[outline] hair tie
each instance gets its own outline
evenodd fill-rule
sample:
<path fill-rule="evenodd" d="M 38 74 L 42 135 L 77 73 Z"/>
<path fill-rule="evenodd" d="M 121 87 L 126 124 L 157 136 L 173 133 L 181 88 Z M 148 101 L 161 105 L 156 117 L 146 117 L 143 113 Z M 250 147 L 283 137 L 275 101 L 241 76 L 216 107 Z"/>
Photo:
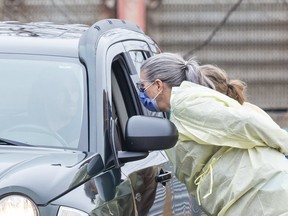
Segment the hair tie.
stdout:
<path fill-rule="evenodd" d="M 183 64 L 185 70 L 188 70 L 188 61 L 184 61 Z"/>

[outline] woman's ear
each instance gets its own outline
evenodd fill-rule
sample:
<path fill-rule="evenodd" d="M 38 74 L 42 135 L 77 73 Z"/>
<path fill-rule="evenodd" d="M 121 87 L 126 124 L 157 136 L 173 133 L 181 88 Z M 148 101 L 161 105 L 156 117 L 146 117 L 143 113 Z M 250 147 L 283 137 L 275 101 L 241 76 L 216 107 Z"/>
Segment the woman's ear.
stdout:
<path fill-rule="evenodd" d="M 158 91 L 163 90 L 164 85 L 163 87 L 164 83 L 159 79 L 156 79 L 155 82 L 156 86 L 157 84 L 157 89 Z"/>

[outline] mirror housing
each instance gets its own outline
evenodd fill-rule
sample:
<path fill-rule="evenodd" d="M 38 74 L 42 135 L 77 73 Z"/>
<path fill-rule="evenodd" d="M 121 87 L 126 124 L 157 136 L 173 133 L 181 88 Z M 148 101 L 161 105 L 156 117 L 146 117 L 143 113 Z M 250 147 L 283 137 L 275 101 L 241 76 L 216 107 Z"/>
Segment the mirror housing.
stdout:
<path fill-rule="evenodd" d="M 158 117 L 144 116 L 133 116 L 128 119 L 126 126 L 125 135 L 125 147 L 126 151 L 139 152 L 145 152 L 157 150 L 163 150 L 171 148 L 175 145 L 178 139 L 178 131 L 176 127 L 172 122 L 165 118 Z"/>

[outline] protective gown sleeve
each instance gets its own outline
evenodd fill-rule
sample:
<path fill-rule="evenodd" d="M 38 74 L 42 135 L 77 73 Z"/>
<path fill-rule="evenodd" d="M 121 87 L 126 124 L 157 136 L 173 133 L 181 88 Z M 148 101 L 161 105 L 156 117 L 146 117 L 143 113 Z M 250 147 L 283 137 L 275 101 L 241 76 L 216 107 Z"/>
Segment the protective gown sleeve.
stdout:
<path fill-rule="evenodd" d="M 259 113 L 254 112 L 250 112 L 243 108 L 238 102 L 231 98 L 214 90 L 190 82 L 184 81 L 180 87 L 173 87 L 171 97 L 171 120 L 178 128 L 180 140 L 185 141 L 192 140 L 200 144 L 204 144 L 233 147 L 237 148 L 246 149 L 252 148 L 258 146 L 269 146 L 276 149 L 285 154 L 288 154 L 288 133 L 282 129 L 272 120 Z"/>

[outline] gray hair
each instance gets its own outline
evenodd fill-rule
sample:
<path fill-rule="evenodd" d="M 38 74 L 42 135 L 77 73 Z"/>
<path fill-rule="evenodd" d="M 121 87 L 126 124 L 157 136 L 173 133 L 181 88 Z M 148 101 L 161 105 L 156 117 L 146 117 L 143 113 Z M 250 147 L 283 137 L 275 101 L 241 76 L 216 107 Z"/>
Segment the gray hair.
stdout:
<path fill-rule="evenodd" d="M 141 66 L 141 72 L 145 74 L 147 80 L 153 81 L 157 79 L 160 79 L 171 87 L 178 86 L 185 80 L 214 89 L 215 88 L 212 82 L 199 70 L 199 66 L 196 60 L 192 58 L 187 61 L 184 60 L 180 55 L 171 53 L 161 53 L 148 58 Z"/>

